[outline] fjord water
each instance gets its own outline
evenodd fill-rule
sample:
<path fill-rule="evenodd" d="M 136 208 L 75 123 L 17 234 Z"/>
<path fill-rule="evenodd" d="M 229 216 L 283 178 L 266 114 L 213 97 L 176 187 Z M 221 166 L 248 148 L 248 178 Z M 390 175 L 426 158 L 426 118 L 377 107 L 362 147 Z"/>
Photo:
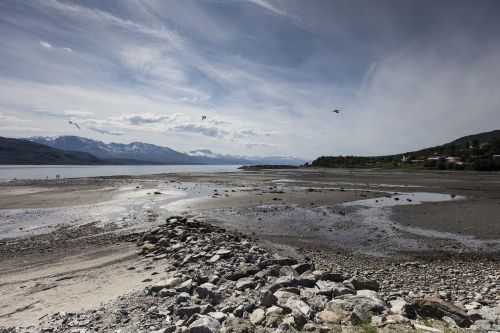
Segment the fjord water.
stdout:
<path fill-rule="evenodd" d="M 106 176 L 131 175 L 142 175 L 168 173 L 195 172 L 227 172 L 236 171 L 240 165 L 125 165 L 117 166 L 113 165 L 97 166 L 65 165 L 2 165 L 0 168 L 0 180 L 25 179 L 55 179 L 57 174 L 61 178 L 93 177 Z"/>

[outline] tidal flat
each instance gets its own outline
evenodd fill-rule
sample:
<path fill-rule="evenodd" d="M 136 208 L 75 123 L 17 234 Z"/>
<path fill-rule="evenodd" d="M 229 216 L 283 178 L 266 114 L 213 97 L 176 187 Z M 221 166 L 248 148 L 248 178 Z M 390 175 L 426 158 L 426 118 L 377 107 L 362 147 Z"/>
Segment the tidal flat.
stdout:
<path fill-rule="evenodd" d="M 220 271 L 219 259 L 209 262 L 221 248 L 236 246 L 237 240 L 230 244 L 207 241 L 201 248 L 199 235 L 176 238 L 175 244 L 185 244 L 170 249 L 159 259 L 138 247 L 137 240 L 173 216 L 180 217 L 175 223 L 197 223 L 215 228 L 217 236 L 223 229 L 229 234 L 241 235 L 241 239 L 269 254 L 313 265 L 307 270 L 339 273 L 346 278 L 360 277 L 379 282 L 378 294 L 387 302 L 398 297 L 406 299 L 433 295 L 462 306 L 464 311 L 499 306 L 500 296 L 500 175 L 495 173 L 451 172 L 412 172 L 344 169 L 340 170 L 306 168 L 286 170 L 261 170 L 230 172 L 197 172 L 136 176 L 119 176 L 46 180 L 21 180 L 0 182 L 0 326 L 18 326 L 37 331 L 58 313 L 78 313 L 84 309 L 100 308 L 106 302 L 117 308 L 117 301 L 137 296 L 151 285 L 180 275 L 182 281 L 189 274 L 190 258 L 201 253 L 206 262 L 197 263 L 199 270 Z M 187 293 L 186 306 L 197 302 L 194 285 Z M 235 270 L 241 268 L 244 260 L 236 256 L 228 264 Z M 316 318 L 317 313 L 307 313 L 306 322 L 329 324 Z M 166 316 L 183 321 L 174 306 Z M 103 329 L 108 330 L 131 327 L 125 322 Z M 234 293 L 227 297 L 240 297 L 243 292 L 234 286 Z M 259 306 L 257 301 L 246 314 L 252 314 Z M 254 277 L 253 289 L 258 290 L 260 282 Z M 213 312 L 221 312 L 223 307 L 214 304 Z M 178 327 L 190 326 L 189 317 Z"/>

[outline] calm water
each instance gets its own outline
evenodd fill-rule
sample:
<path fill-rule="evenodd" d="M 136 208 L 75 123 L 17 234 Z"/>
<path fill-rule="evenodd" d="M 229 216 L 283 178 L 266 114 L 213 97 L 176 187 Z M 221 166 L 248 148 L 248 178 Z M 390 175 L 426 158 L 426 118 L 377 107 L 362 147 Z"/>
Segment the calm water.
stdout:
<path fill-rule="evenodd" d="M 104 166 L 82 166 L 60 165 L 4 165 L 0 167 L 0 180 L 23 179 L 54 179 L 57 174 L 62 178 L 90 177 L 103 176 L 130 175 L 141 175 L 167 173 L 192 172 L 222 172 L 237 171 L 238 165 L 155 165 L 151 166 L 145 165 L 140 165 L 114 166 L 110 165 Z"/>

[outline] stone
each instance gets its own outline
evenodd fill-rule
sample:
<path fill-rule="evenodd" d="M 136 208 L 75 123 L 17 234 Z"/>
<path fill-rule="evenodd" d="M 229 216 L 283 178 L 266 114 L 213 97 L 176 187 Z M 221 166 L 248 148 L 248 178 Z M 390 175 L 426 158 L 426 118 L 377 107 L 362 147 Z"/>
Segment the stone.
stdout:
<path fill-rule="evenodd" d="M 260 300 L 260 304 L 265 307 L 269 307 L 277 303 L 278 299 L 274 294 L 269 291 L 265 291 L 261 296 Z"/>
<path fill-rule="evenodd" d="M 318 276 L 318 279 L 321 280 L 336 282 L 341 282 L 345 280 L 344 276 L 343 275 L 339 273 L 327 272 L 325 273 L 321 272 L 321 275 Z"/>
<path fill-rule="evenodd" d="M 302 286 L 307 288 L 311 288 L 315 286 L 316 285 L 316 281 L 315 277 L 311 274 L 304 274 L 294 279 L 296 285 L 298 286 Z"/>
<path fill-rule="evenodd" d="M 276 314 L 280 315 L 283 314 L 283 309 L 280 307 L 273 305 L 267 309 L 265 313 L 266 317 L 272 314 Z"/>
<path fill-rule="evenodd" d="M 413 327 L 418 330 L 421 330 L 429 332 L 443 333 L 443 330 L 431 327 L 418 324 L 414 323 L 416 324 L 413 324 Z"/>
<path fill-rule="evenodd" d="M 188 279 L 177 286 L 175 288 L 176 291 L 181 292 L 191 293 L 192 290 L 194 286 L 192 279 Z"/>
<path fill-rule="evenodd" d="M 415 310 L 411 304 L 407 302 L 402 298 L 401 297 L 397 297 L 397 298 L 393 300 L 389 300 L 390 310 L 393 314 L 399 314 L 407 318 L 413 319 L 416 318 L 416 314 Z"/>
<path fill-rule="evenodd" d="M 174 296 L 178 294 L 175 290 L 171 289 L 162 288 L 157 294 L 158 297 L 170 297 Z"/>
<path fill-rule="evenodd" d="M 221 249 L 217 251 L 216 250 L 215 255 L 218 255 L 223 258 L 227 258 L 231 256 L 233 252 L 231 250 L 225 249 Z"/>
<path fill-rule="evenodd" d="M 386 316 L 386 323 L 389 324 L 398 324 L 409 323 L 410 321 L 409 319 L 400 314 L 391 314 Z"/>
<path fill-rule="evenodd" d="M 182 307 L 177 310 L 177 315 L 182 318 L 188 318 L 195 314 L 196 314 L 200 313 L 201 309 L 200 306 L 190 306 L 188 307 Z"/>
<path fill-rule="evenodd" d="M 227 317 L 227 315 L 225 313 L 216 311 L 218 312 L 209 312 L 208 315 L 213 318 L 219 321 L 219 322 L 223 322 Z"/>
<path fill-rule="evenodd" d="M 274 332 L 275 333 L 293 332 L 297 332 L 297 331 L 291 324 L 287 322 L 282 322 Z"/>
<path fill-rule="evenodd" d="M 280 305 L 285 305 L 289 298 L 298 296 L 294 293 L 286 291 L 279 290 L 275 292 L 274 295 L 277 299 L 277 304 Z"/>
<path fill-rule="evenodd" d="M 296 310 L 297 311 L 301 313 L 308 318 L 309 318 L 311 313 L 311 309 L 309 305 L 297 297 L 296 296 L 288 299 L 285 305 L 285 307 L 289 308 L 292 312 Z"/>
<path fill-rule="evenodd" d="M 448 316 L 456 322 L 458 326 L 463 327 L 468 327 L 472 324 L 466 312 L 458 307 L 441 299 L 434 297 L 429 297 L 427 298 L 419 298 L 413 300 L 413 306 L 417 314 L 425 318 L 429 318 L 442 319 L 444 316 Z"/>
<path fill-rule="evenodd" d="M 251 322 L 255 325 L 259 325 L 260 324 L 264 321 L 265 317 L 265 312 L 263 309 L 259 308 L 256 308 L 252 313 L 249 318 Z"/>
<path fill-rule="evenodd" d="M 152 286 L 149 287 L 151 291 L 156 292 L 162 289 L 170 289 L 177 286 L 183 282 L 182 278 L 178 277 L 173 277 L 165 280 L 158 281 L 157 283 Z"/>
<path fill-rule="evenodd" d="M 220 332 L 223 333 L 254 333 L 255 331 L 255 326 L 250 322 L 241 318 L 233 317 L 229 317 L 224 323 L 222 328 Z"/>
<path fill-rule="evenodd" d="M 340 316 L 336 313 L 331 311 L 325 310 L 324 310 L 320 312 L 315 316 L 322 322 L 336 324 L 340 324 L 342 317 Z"/>
<path fill-rule="evenodd" d="M 310 263 L 300 263 L 302 264 L 298 264 L 291 266 L 298 274 L 302 274 L 307 271 L 313 270 L 314 269 L 314 265 Z"/>
<path fill-rule="evenodd" d="M 249 288 L 253 288 L 252 289 L 256 287 L 256 282 L 252 279 L 254 278 L 245 278 L 238 280 L 236 283 L 236 289 L 241 291 Z"/>
<path fill-rule="evenodd" d="M 380 287 L 379 283 L 376 281 L 372 279 L 367 279 L 363 277 L 353 277 L 350 279 L 346 281 L 351 284 L 355 287 L 356 290 L 361 290 L 366 289 L 375 291 L 379 291 Z"/>
<path fill-rule="evenodd" d="M 290 266 L 295 265 L 298 263 L 297 260 L 292 258 L 279 256 L 280 255 L 275 254 L 271 260 L 272 264 L 276 264 L 282 266 Z"/>
<path fill-rule="evenodd" d="M 214 284 L 210 283 L 206 282 L 208 283 L 204 283 L 199 286 L 195 288 L 195 291 L 199 297 L 199 298 L 204 299 L 211 295 L 213 291 L 216 287 Z"/>
<path fill-rule="evenodd" d="M 216 319 L 206 315 L 203 315 L 198 317 L 194 322 L 189 325 L 189 332 L 192 333 L 218 333 L 220 329 L 221 325 L 217 319 L 216 321 Z"/>
<path fill-rule="evenodd" d="M 176 303 L 180 303 L 187 302 L 190 298 L 190 294 L 189 294 L 185 292 L 180 292 L 176 297 Z"/>
<path fill-rule="evenodd" d="M 221 256 L 216 254 L 217 255 L 212 256 L 209 260 L 209 262 L 214 263 L 221 259 Z"/>

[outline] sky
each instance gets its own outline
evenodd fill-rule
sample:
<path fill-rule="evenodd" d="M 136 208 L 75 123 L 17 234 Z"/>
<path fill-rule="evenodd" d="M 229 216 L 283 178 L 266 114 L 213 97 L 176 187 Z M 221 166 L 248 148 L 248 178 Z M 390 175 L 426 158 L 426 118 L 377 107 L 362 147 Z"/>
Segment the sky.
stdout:
<path fill-rule="evenodd" d="M 63 0 L 2 0 L 0 4 L 0 136 L 13 137 L 76 135 L 103 141 L 125 143 L 140 141 L 170 147 L 179 151 L 207 149 L 220 153 L 261 156 L 294 156 L 312 159 L 322 155 L 379 155 L 404 152 L 441 144 L 462 136 L 500 128 L 500 1 L 422 0 L 344 0 L 312 1 L 276 0 L 168 0 L 67 1 Z M 79 123 L 80 130 L 67 121 Z"/>

